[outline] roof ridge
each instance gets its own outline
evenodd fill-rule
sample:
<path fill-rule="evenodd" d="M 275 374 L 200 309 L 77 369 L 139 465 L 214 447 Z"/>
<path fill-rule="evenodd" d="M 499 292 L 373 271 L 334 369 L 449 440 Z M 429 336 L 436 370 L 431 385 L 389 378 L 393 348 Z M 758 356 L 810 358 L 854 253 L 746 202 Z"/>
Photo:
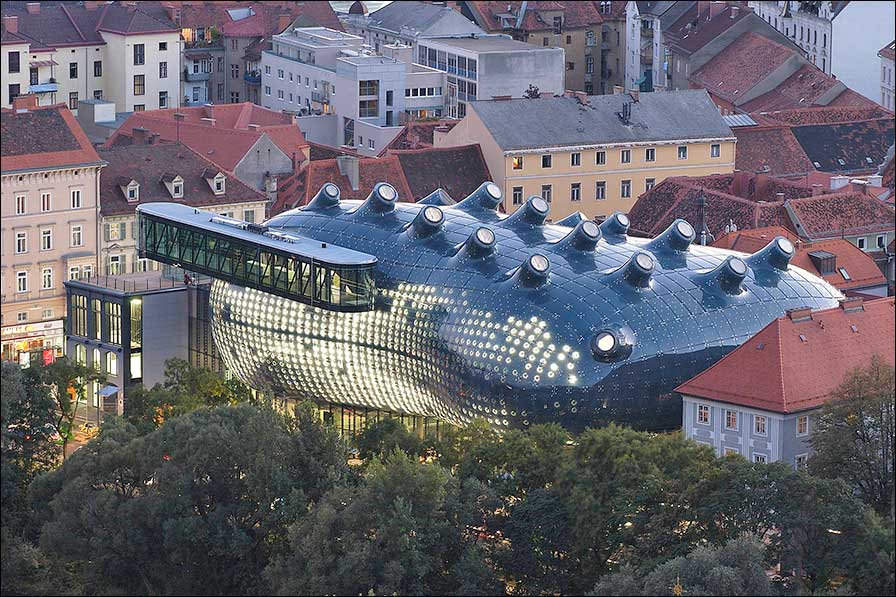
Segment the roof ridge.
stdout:
<path fill-rule="evenodd" d="M 788 405 L 788 397 L 786 391 L 786 385 L 784 379 L 784 357 L 781 338 L 782 334 L 781 323 L 783 318 L 779 317 L 774 320 L 774 322 L 776 329 L 775 337 L 776 341 L 776 348 L 778 355 L 778 375 L 777 375 L 783 408 L 787 411 Z"/>
<path fill-rule="evenodd" d="M 68 19 L 80 37 L 82 41 L 87 41 L 81 30 L 76 23 L 67 8 L 64 4 L 60 4 L 61 9 Z"/>

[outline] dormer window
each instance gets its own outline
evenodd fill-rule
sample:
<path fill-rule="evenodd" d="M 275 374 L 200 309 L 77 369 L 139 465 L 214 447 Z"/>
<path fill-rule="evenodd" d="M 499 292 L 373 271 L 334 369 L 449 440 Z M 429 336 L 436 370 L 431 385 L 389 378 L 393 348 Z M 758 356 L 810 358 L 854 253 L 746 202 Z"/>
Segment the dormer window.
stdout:
<path fill-rule="evenodd" d="M 225 193 L 225 176 L 220 173 L 213 179 L 214 184 L 213 188 L 216 195 L 221 195 Z"/>
<path fill-rule="evenodd" d="M 135 184 L 128 187 L 127 192 L 127 196 L 129 201 L 135 201 L 139 200 L 139 184 Z"/>
<path fill-rule="evenodd" d="M 172 194 L 174 198 L 179 198 L 183 196 L 183 185 L 180 183 L 175 183 L 173 186 Z"/>
<path fill-rule="evenodd" d="M 117 182 L 120 189 L 127 200 L 130 203 L 139 201 L 139 184 L 136 180 L 120 177 Z"/>
<path fill-rule="evenodd" d="M 183 193 L 184 179 L 179 175 L 175 175 L 167 173 L 163 173 L 161 177 L 162 182 L 164 183 L 171 197 L 175 199 L 183 197 Z"/>

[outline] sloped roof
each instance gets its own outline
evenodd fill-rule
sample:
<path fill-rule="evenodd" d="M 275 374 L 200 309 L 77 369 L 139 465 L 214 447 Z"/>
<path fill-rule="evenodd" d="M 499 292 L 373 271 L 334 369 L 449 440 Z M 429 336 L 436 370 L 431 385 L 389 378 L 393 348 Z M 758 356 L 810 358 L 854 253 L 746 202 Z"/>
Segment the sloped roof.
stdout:
<path fill-rule="evenodd" d="M 409 32 L 414 35 L 426 34 L 432 30 L 439 33 L 448 33 L 461 34 L 481 32 L 479 27 L 451 8 L 434 4 L 429 2 L 409 1 L 402 2 L 392 2 L 369 14 L 368 18 L 371 25 L 380 27 L 395 32 Z"/>
<path fill-rule="evenodd" d="M 798 234 L 809 239 L 819 239 L 837 237 L 844 235 L 892 231 L 896 226 L 894 209 L 873 196 L 854 193 L 835 193 L 813 197 L 809 197 L 788 201 L 788 208 L 794 220 L 793 224 Z"/>
<path fill-rule="evenodd" d="M 735 169 L 751 172 L 766 172 L 770 175 L 775 176 L 802 175 L 815 169 L 813 165 L 789 127 L 781 126 L 777 127 L 739 127 L 733 129 L 737 142 L 735 161 Z"/>
<path fill-rule="evenodd" d="M 585 28 L 599 25 L 604 20 L 594 2 L 580 1 L 576 2 L 532 1 L 527 2 L 513 1 L 498 1 L 480 1 L 467 3 L 477 22 L 482 28 L 490 32 L 503 32 L 502 21 L 512 22 L 515 29 L 521 7 L 525 3 L 526 9 L 519 30 L 530 32 L 553 30 L 553 20 L 544 17 L 542 11 L 562 11 L 564 28 Z M 506 17 L 513 14 L 513 18 Z"/>
<path fill-rule="evenodd" d="M 888 149 L 894 142 L 894 124 L 892 118 L 856 122 L 818 125 L 793 126 L 792 131 L 810 161 L 818 165 L 816 169 L 828 172 L 859 172 L 875 169 L 885 159 Z"/>
<path fill-rule="evenodd" d="M 101 214 L 105 216 L 134 213 L 137 205 L 153 202 L 174 202 L 199 207 L 247 202 L 266 202 L 266 196 L 247 186 L 231 174 L 227 176 L 224 195 L 216 196 L 203 176 L 207 169 L 219 170 L 213 163 L 184 145 L 165 143 L 150 145 L 135 145 L 101 149 L 98 154 L 108 163 L 101 178 L 100 196 Z M 162 179 L 161 172 L 183 177 L 183 198 L 173 199 Z M 140 186 L 138 202 L 128 202 L 118 186 L 118 179 L 122 177 L 129 180 L 135 180 Z"/>
<path fill-rule="evenodd" d="M 855 299 L 843 305 L 853 305 L 847 310 L 842 307 L 812 312 L 810 318 L 796 321 L 787 316 L 776 319 L 749 340 L 708 369 L 676 388 L 678 393 L 779 413 L 795 413 L 818 407 L 827 401 L 852 370 L 867 365 L 875 354 L 892 366 L 896 360 L 894 356 L 896 321 L 894 317 L 894 297 L 862 302 L 859 308 Z"/>
<path fill-rule="evenodd" d="M 788 125 L 829 124 L 887 118 L 892 119 L 893 113 L 876 104 L 864 107 L 837 107 L 825 106 L 775 110 L 763 110 L 750 115 L 761 124 L 783 124 Z"/>
<path fill-rule="evenodd" d="M 483 155 L 478 144 L 464 146 L 443 148 L 431 148 L 411 150 L 391 150 L 388 154 L 397 156 L 411 192 L 414 201 L 419 200 L 440 188 L 457 201 L 475 191 L 483 181 L 492 180 Z"/>
<path fill-rule="evenodd" d="M 602 143 L 634 142 L 704 138 L 728 138 L 734 136 L 705 90 L 694 90 L 658 92 L 641 94 L 639 102 L 634 102 L 629 94 L 616 94 L 587 97 L 588 105 L 583 105 L 576 97 L 550 97 L 546 98 L 477 101 L 470 103 L 470 110 L 475 111 L 500 148 L 506 151 L 511 150 L 594 145 Z M 624 124 L 618 114 L 625 102 L 632 102 L 630 125 Z"/>
<path fill-rule="evenodd" d="M 732 5 L 728 6 L 713 18 L 709 18 L 709 12 L 698 18 L 698 3 L 694 2 L 690 8 L 683 14 L 668 28 L 663 30 L 663 34 L 668 43 L 684 54 L 689 55 L 702 48 L 711 41 L 721 38 L 733 25 L 754 14 L 751 10 L 742 6 L 737 7 L 737 14 L 732 15 Z M 697 26 L 688 28 L 688 25 L 697 22 Z"/>
<path fill-rule="evenodd" d="M 812 64 L 805 64 L 774 89 L 752 100 L 741 105 L 740 109 L 750 112 L 804 108 L 815 105 L 818 100 L 826 98 L 829 93 L 836 93 L 836 88 L 844 86 L 836 80 L 829 76 Z M 870 108 L 874 103 L 866 100 Z M 843 94 L 845 89 L 837 94 Z"/>
<path fill-rule="evenodd" d="M 180 9 L 179 23 L 184 27 L 203 27 L 214 26 L 223 31 L 224 27 L 231 24 L 235 25 L 241 21 L 234 21 L 228 12 L 230 10 L 251 8 L 260 18 L 240 19 L 250 21 L 253 28 L 261 23 L 263 32 L 259 35 L 273 35 L 280 14 L 289 14 L 294 19 L 302 15 L 313 24 L 341 31 L 343 27 L 329 2 L 298 2 L 283 0 L 267 0 L 263 2 L 253 1 L 249 2 L 233 0 L 189 0 L 185 2 L 177 0 L 164 0 L 163 4 Z M 236 30 L 229 34 L 240 35 L 239 25 Z"/>
<path fill-rule="evenodd" d="M 892 61 L 896 59 L 896 40 L 888 44 L 879 50 L 878 55 L 882 57 L 887 58 Z"/>
<path fill-rule="evenodd" d="M 24 112 L 8 109 L 0 110 L 0 151 L 3 172 L 100 163 L 100 158 L 81 127 L 65 104 L 30 108 Z"/>
<path fill-rule="evenodd" d="M 404 126 L 402 130 L 389 144 L 383 151 L 382 154 L 391 149 L 415 149 L 433 146 L 434 136 L 434 132 L 436 128 L 443 127 L 449 130 L 458 124 L 459 120 L 446 120 L 442 121 L 422 122 L 410 122 Z"/>

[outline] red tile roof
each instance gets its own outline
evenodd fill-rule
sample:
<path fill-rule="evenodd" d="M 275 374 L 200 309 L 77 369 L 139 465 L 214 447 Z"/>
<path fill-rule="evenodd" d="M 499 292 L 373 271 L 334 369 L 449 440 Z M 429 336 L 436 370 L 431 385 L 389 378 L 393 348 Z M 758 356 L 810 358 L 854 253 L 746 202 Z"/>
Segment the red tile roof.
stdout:
<path fill-rule="evenodd" d="M 876 104 L 870 106 L 854 107 L 839 107 L 833 106 L 805 107 L 770 111 L 766 110 L 750 113 L 754 120 L 761 124 L 779 125 L 778 124 L 795 126 L 799 125 L 843 123 L 877 119 L 892 119 L 893 113 Z"/>
<path fill-rule="evenodd" d="M 762 112 L 774 110 L 783 110 L 797 108 L 803 108 L 815 105 L 817 100 L 824 98 L 838 83 L 834 78 L 829 76 L 812 64 L 805 64 L 774 89 L 738 107 L 747 112 Z M 870 107 L 875 104 L 869 100 L 865 100 Z M 845 90 L 838 95 L 844 94 Z"/>
<path fill-rule="evenodd" d="M 709 19 L 709 11 L 698 19 L 698 3 L 695 2 L 693 6 L 678 19 L 663 35 L 667 43 L 684 54 L 689 55 L 704 47 L 708 43 L 718 38 L 735 24 L 753 14 L 752 10 L 741 5 L 737 7 L 737 14 L 732 16 L 732 5 L 727 6 L 722 12 Z M 697 20 L 697 28 L 687 26 Z"/>
<path fill-rule="evenodd" d="M 751 172 L 764 172 L 774 176 L 804 175 L 815 168 L 789 127 L 780 126 L 778 127 L 737 127 L 732 129 L 737 139 L 735 162 L 736 169 Z"/>
<path fill-rule="evenodd" d="M 398 157 L 414 201 L 422 199 L 441 187 L 449 196 L 458 201 L 476 190 L 484 181 L 492 180 L 483 155 L 478 144 L 457 147 L 433 148 L 410 150 L 392 150 L 388 153 Z"/>
<path fill-rule="evenodd" d="M 244 184 L 231 174 L 227 176 L 224 195 L 215 195 L 202 173 L 207 170 L 218 170 L 217 166 L 185 145 L 166 143 L 150 145 L 135 145 L 101 149 L 99 155 L 109 164 L 104 168 L 101 180 L 101 214 L 105 216 L 134 213 L 137 205 L 153 202 L 174 202 L 197 207 L 203 207 L 248 202 L 266 202 L 266 196 Z M 162 173 L 183 177 L 183 198 L 174 199 L 161 179 Z M 140 184 L 138 202 L 129 202 L 119 187 L 119 180 L 134 180 Z"/>
<path fill-rule="evenodd" d="M 786 236 L 798 248 L 790 263 L 822 278 L 843 292 L 849 290 L 866 288 L 876 286 L 886 286 L 887 280 L 872 257 L 847 240 L 837 239 L 813 242 L 803 242 L 790 231 L 780 227 L 768 227 L 750 230 L 744 230 L 725 234 L 715 241 L 712 246 L 749 253 L 753 253 L 761 249 L 778 236 Z M 836 256 L 835 272 L 822 275 L 813 262 L 809 254 L 815 251 L 825 251 Z M 840 272 L 841 267 L 850 275 L 848 281 Z"/>
<path fill-rule="evenodd" d="M 716 55 L 699 69 L 690 75 L 689 80 L 700 87 L 725 100 L 734 103 L 742 97 L 756 85 L 767 79 L 772 73 L 795 55 L 794 50 L 753 32 L 747 32 L 739 37 Z"/>
<path fill-rule="evenodd" d="M 8 109 L 0 110 L 0 152 L 3 172 L 36 169 L 50 169 L 58 167 L 101 163 L 101 159 L 81 127 L 65 104 L 30 108 L 25 112 Z"/>
<path fill-rule="evenodd" d="M 825 403 L 852 370 L 867 365 L 875 354 L 892 366 L 896 360 L 894 354 L 896 322 L 894 318 L 894 297 L 862 302 L 858 308 L 856 298 L 836 308 L 814 312 L 806 319 L 782 317 L 775 320 L 754 336 L 708 369 L 675 389 L 682 394 L 780 413 L 793 413 L 815 408 Z"/>
<path fill-rule="evenodd" d="M 529 32 L 542 31 L 553 29 L 553 19 L 543 14 L 543 11 L 559 11 L 563 13 L 564 28 L 587 28 L 601 23 L 602 19 L 598 9 L 592 2 L 583 1 L 571 2 L 541 1 L 530 1 L 525 3 L 527 8 L 519 30 Z M 465 3 L 474 14 L 476 22 L 485 30 L 491 32 L 503 32 L 502 19 L 497 16 L 511 14 L 518 16 L 523 2 L 500 0 L 498 1 L 479 1 Z M 515 30 L 516 18 L 510 19 Z"/>
<path fill-rule="evenodd" d="M 831 107 L 851 107 L 860 108 L 877 106 L 876 102 L 872 101 L 858 93 L 850 89 L 847 89 L 828 104 Z"/>
<path fill-rule="evenodd" d="M 379 155 L 384 155 L 388 150 L 395 149 L 415 149 L 433 146 L 434 133 L 436 128 L 443 128 L 450 131 L 459 121 L 455 120 L 439 121 L 409 122 L 403 129 Z"/>
<path fill-rule="evenodd" d="M 287 155 L 291 157 L 295 154 L 300 161 L 304 159 L 304 152 L 308 146 L 298 126 L 292 123 L 291 115 L 276 112 L 247 102 L 240 104 L 230 104 L 138 112 L 131 115 L 106 143 L 107 147 L 128 143 L 120 138 L 132 136 L 134 128 L 142 127 L 160 135 L 162 140 L 173 141 L 177 139 L 226 170 L 233 170 L 262 135 L 266 135 Z M 174 119 L 175 112 L 185 114 L 185 119 L 178 125 Z M 214 117 L 215 125 L 201 119 Z"/>
<path fill-rule="evenodd" d="M 885 46 L 879 51 L 878 55 L 882 57 L 887 58 L 892 61 L 896 59 L 896 41 L 893 41 Z"/>
<path fill-rule="evenodd" d="M 788 206 L 793 215 L 795 228 L 798 234 L 808 239 L 825 239 L 857 234 L 890 231 L 896 229 L 894 209 L 873 196 L 856 193 L 835 193 L 833 194 L 802 198 L 789 201 Z"/>
<path fill-rule="evenodd" d="M 215 26 L 222 31 L 227 27 L 235 27 L 227 30 L 226 34 L 239 36 L 244 34 L 243 28 L 261 32 L 252 34 L 269 36 L 277 32 L 278 14 L 288 14 L 294 19 L 303 15 L 310 23 L 342 31 L 341 23 L 328 2 L 296 2 L 280 0 L 260 2 L 255 1 L 251 2 L 230 0 L 220 1 L 188 0 L 189 1 L 165 0 L 160 4 L 180 9 L 179 24 L 184 27 L 202 27 Z M 229 10 L 251 7 L 260 18 L 251 17 L 234 22 L 227 12 Z"/>

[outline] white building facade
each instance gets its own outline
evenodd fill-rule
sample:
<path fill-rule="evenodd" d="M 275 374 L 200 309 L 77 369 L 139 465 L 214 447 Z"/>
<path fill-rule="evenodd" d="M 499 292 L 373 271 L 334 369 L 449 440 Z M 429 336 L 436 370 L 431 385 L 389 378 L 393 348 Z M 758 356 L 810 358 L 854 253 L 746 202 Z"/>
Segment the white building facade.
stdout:
<path fill-rule="evenodd" d="M 896 75 L 894 75 L 894 53 L 896 53 L 896 41 L 890 43 L 878 52 L 880 59 L 880 103 L 886 108 L 892 111 L 896 109 L 896 89 L 893 88 L 896 83 Z"/>

